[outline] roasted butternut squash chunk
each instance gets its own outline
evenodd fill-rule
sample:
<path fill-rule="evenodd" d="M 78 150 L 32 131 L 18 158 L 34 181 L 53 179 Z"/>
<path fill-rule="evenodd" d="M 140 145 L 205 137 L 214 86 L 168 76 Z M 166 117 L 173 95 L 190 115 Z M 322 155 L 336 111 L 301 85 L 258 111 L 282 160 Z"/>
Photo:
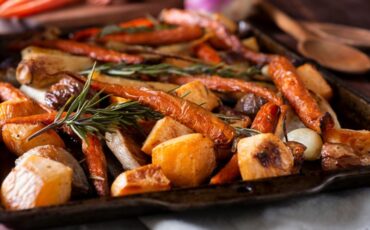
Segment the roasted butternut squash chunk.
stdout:
<path fill-rule="evenodd" d="M 160 144 L 153 149 L 152 158 L 152 163 L 161 167 L 167 178 L 169 178 L 172 184 L 179 187 L 190 187 L 199 185 L 209 178 L 216 165 L 216 160 L 213 141 L 210 139 L 200 134 L 196 133 L 182 136 L 169 140 Z"/>
<path fill-rule="evenodd" d="M 37 146 L 48 145 L 53 145 L 64 148 L 65 146 L 64 142 L 54 130 L 49 130 L 30 140 L 26 140 L 37 131 L 43 128 L 45 125 L 38 123 L 36 124 L 8 124 L 4 125 L 2 129 L 2 133 L 3 141 L 8 149 L 13 153 L 19 156 L 31 149 Z"/>
<path fill-rule="evenodd" d="M 193 131 L 189 128 L 169 117 L 164 117 L 164 118 L 158 121 L 155 125 L 144 143 L 141 150 L 147 154 L 151 155 L 152 151 L 153 148 L 159 144 L 163 142 L 183 135 L 192 133 Z"/>
<path fill-rule="evenodd" d="M 11 171 L 3 182 L 1 188 L 1 197 L 2 203 L 6 209 L 13 210 L 17 210 L 26 209 L 43 206 L 62 204 L 69 200 L 71 194 L 72 170 L 68 167 L 58 162 L 39 156 L 30 156 L 19 164 Z"/>
<path fill-rule="evenodd" d="M 204 86 L 200 81 L 193 81 L 191 82 L 186 84 L 182 86 L 175 90 L 176 95 L 194 103 L 197 104 L 210 111 L 219 105 L 219 101 L 220 101 L 218 97 Z"/>
<path fill-rule="evenodd" d="M 145 166 L 134 169 L 123 173 L 118 176 L 113 183 L 111 189 L 111 196 L 125 196 L 135 194 L 150 192 L 169 190 L 170 188 L 170 182 L 163 173 L 160 167 L 151 164 Z"/>

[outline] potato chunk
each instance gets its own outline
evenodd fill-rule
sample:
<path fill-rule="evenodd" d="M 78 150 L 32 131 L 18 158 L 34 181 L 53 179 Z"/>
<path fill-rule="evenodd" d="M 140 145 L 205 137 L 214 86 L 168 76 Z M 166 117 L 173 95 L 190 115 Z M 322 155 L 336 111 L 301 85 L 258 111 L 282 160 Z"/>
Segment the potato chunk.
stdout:
<path fill-rule="evenodd" d="M 181 187 L 187 187 L 200 185 L 203 182 L 211 175 L 216 165 L 216 159 L 212 140 L 200 134 L 196 133 L 194 134 L 190 134 L 175 138 L 162 143 L 153 149 L 152 160 L 153 164 L 161 166 L 164 173 L 170 180 L 173 185 Z"/>
<path fill-rule="evenodd" d="M 53 145 L 64 148 L 65 146 L 63 141 L 54 130 L 49 130 L 30 140 L 27 140 L 32 134 L 44 127 L 44 125 L 39 123 L 37 124 L 8 124 L 4 125 L 2 129 L 2 133 L 3 141 L 8 149 L 15 154 L 19 156 L 31 149 L 37 146 L 48 145 Z"/>
<path fill-rule="evenodd" d="M 333 94 L 332 89 L 318 70 L 311 64 L 305 63 L 307 64 L 302 65 L 297 68 L 297 72 L 303 82 L 308 89 L 311 90 L 321 96 L 327 100 L 331 98 Z"/>
<path fill-rule="evenodd" d="M 294 159 L 292 154 L 288 147 L 276 136 L 270 133 L 265 134 L 261 134 L 241 139 L 237 146 L 238 162 L 243 181 L 244 180 L 253 180 L 257 179 L 287 175 L 291 174 L 294 162 Z"/>
<path fill-rule="evenodd" d="M 145 166 L 134 169 L 123 173 L 118 176 L 113 183 L 111 189 L 111 196 L 124 196 L 134 194 L 144 193 L 149 192 L 169 190 L 170 188 L 170 182 L 163 173 L 160 167 L 151 164 Z"/>
<path fill-rule="evenodd" d="M 156 123 L 149 135 L 144 143 L 142 147 L 142 151 L 150 155 L 152 154 L 152 149 L 159 144 L 163 142 L 183 135 L 192 133 L 193 131 L 189 128 L 169 117 L 164 117 L 164 118 L 156 122 Z"/>
<path fill-rule="evenodd" d="M 219 105 L 219 98 L 213 93 L 209 90 L 199 81 L 193 81 L 191 82 L 183 85 L 174 91 L 176 95 L 194 103 L 197 104 L 210 111 Z"/>
<path fill-rule="evenodd" d="M 30 100 L 24 100 L 18 101 L 8 100 L 10 101 L 5 101 L 1 103 L 0 104 L 0 120 L 11 119 L 9 118 L 19 117 L 37 114 L 45 113 L 45 110 L 44 110 L 36 103 Z"/>
<path fill-rule="evenodd" d="M 32 156 L 39 156 L 53 160 L 61 163 L 69 167 L 73 170 L 73 177 L 72 182 L 73 188 L 77 190 L 77 192 L 87 192 L 89 188 L 89 184 L 86 176 L 83 170 L 78 161 L 74 158 L 72 154 L 68 152 L 63 148 L 52 145 L 42 145 L 44 146 L 39 146 L 32 149 L 26 152 L 15 161 L 16 165 L 22 164 L 23 161 L 27 161 L 28 158 Z"/>
<path fill-rule="evenodd" d="M 58 162 L 38 156 L 31 156 L 20 163 L 11 171 L 3 182 L 1 188 L 1 199 L 5 208 L 11 210 L 18 210 L 44 206 L 61 204 L 69 200 L 71 194 L 72 170 L 68 167 Z"/>

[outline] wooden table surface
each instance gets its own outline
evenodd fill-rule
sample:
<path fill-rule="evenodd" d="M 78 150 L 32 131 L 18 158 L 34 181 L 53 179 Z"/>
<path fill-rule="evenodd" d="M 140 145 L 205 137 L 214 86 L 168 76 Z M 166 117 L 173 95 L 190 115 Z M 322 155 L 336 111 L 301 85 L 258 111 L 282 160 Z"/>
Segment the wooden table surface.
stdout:
<path fill-rule="evenodd" d="M 370 1 L 366 0 L 342 0 L 338 1 L 324 0 L 271 0 L 269 1 L 296 19 L 323 22 L 328 22 L 360 27 L 370 29 Z M 265 16 L 260 14 L 258 17 L 253 17 L 252 19 L 255 24 L 265 32 L 294 51 L 295 50 L 296 44 L 295 40 L 280 30 Z M 343 79 L 349 87 L 356 89 L 355 92 L 367 98 L 370 103 L 370 73 L 359 75 L 352 75 L 335 72 L 335 75 Z M 369 56 L 370 53 L 370 49 L 364 50 Z"/>

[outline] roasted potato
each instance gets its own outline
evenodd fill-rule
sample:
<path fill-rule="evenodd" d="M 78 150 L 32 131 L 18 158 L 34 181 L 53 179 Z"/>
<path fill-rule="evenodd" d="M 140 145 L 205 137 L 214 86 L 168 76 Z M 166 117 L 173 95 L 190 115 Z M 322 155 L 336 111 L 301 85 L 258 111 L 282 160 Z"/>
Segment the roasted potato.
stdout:
<path fill-rule="evenodd" d="M 131 170 L 139 167 L 147 163 L 147 159 L 144 153 L 140 149 L 139 145 L 136 143 L 134 141 L 131 137 L 119 130 L 116 130 L 112 132 L 106 132 L 105 136 L 106 144 L 122 165 L 123 169 L 127 170 Z"/>
<path fill-rule="evenodd" d="M 261 134 L 241 139 L 237 145 L 238 163 L 243 181 L 244 180 L 254 180 L 264 178 L 287 175 L 291 174 L 294 164 L 294 159 L 291 151 L 278 137 L 270 133 L 265 134 Z"/>
<path fill-rule="evenodd" d="M 27 140 L 30 136 L 41 129 L 45 127 L 43 124 L 38 123 L 36 124 L 7 124 L 2 127 L 2 133 L 3 141 L 8 149 L 13 153 L 19 156 L 31 149 L 38 146 L 47 145 L 53 145 L 64 148 L 65 146 L 64 142 L 54 130 L 49 130 L 30 140 Z"/>
<path fill-rule="evenodd" d="M 131 170 L 125 172 L 121 174 L 116 178 L 112 184 L 111 189 L 111 196 L 125 196 L 129 195 L 150 192 L 170 190 L 170 182 L 163 173 L 160 167 L 150 164 L 148 165 Z"/>
<path fill-rule="evenodd" d="M 1 197 L 2 203 L 6 209 L 13 210 L 17 210 L 26 209 L 43 206 L 56 205 L 64 203 L 69 200 L 71 194 L 72 174 L 72 170 L 63 164 L 40 156 L 32 155 L 20 162 L 8 175 L 3 182 L 1 188 Z"/>
<path fill-rule="evenodd" d="M 163 142 L 155 147 L 152 152 L 152 163 L 161 167 L 164 173 L 173 185 L 180 187 L 188 187 L 200 185 L 203 182 L 211 175 L 216 165 L 216 160 L 213 141 L 212 140 L 200 134 L 196 133 L 182 136 Z"/>
<path fill-rule="evenodd" d="M 326 81 L 322 75 L 312 64 L 307 63 L 303 65 L 302 65 L 297 68 L 297 72 L 300 78 L 303 82 L 306 87 L 307 88 L 312 91 L 321 96 L 327 100 L 330 100 L 333 94 L 332 88 L 330 86 Z"/>
<path fill-rule="evenodd" d="M 169 117 L 165 117 L 158 121 L 157 121 L 155 125 L 147 138 L 144 143 L 141 149 L 144 152 L 149 155 L 151 155 L 152 151 L 153 148 L 159 144 L 163 142 L 183 135 L 192 133 L 193 131 L 180 123 Z"/>
<path fill-rule="evenodd" d="M 192 82 L 185 84 L 175 90 L 175 94 L 180 97 L 199 105 L 206 109 L 210 111 L 212 110 L 220 104 L 220 99 L 213 93 L 209 90 L 199 81 L 192 81 Z"/>
<path fill-rule="evenodd" d="M 36 103 L 30 100 L 27 100 L 15 101 L 10 100 L 0 103 L 0 120 L 11 119 L 9 118 L 19 117 L 37 114 L 45 113 L 45 110 L 44 110 Z"/>
<path fill-rule="evenodd" d="M 73 172 L 72 183 L 73 188 L 76 189 L 76 192 L 87 192 L 89 189 L 89 184 L 86 176 L 83 170 L 78 161 L 74 158 L 72 154 L 60 147 L 52 145 L 44 145 L 33 148 L 26 152 L 15 161 L 16 165 L 20 165 L 23 161 L 27 161 L 28 158 L 32 156 L 38 156 L 50 159 L 61 163 L 71 168 Z"/>

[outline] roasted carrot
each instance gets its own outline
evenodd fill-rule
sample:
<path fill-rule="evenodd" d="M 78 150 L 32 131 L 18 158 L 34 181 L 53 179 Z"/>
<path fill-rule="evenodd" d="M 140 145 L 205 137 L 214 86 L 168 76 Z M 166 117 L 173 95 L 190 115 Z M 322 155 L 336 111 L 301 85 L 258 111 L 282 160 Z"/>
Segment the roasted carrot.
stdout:
<path fill-rule="evenodd" d="M 90 173 L 90 176 L 93 181 L 96 190 L 99 196 L 107 196 L 110 194 L 108 186 L 107 165 L 105 157 L 100 140 L 95 136 L 91 134 L 87 134 L 85 139 L 82 142 L 82 150 L 85 156 L 87 165 Z"/>
<path fill-rule="evenodd" d="M 28 99 L 20 90 L 16 88 L 12 85 L 8 83 L 0 82 L 0 99 L 1 101 L 14 100 L 28 100 Z"/>
<path fill-rule="evenodd" d="M 257 95 L 261 97 L 278 105 L 282 105 L 283 103 L 282 98 L 276 95 L 272 90 L 252 82 L 248 82 L 238 79 L 227 78 L 223 78 L 218 76 L 177 76 L 169 79 L 170 82 L 177 84 L 185 84 L 192 81 L 197 80 L 201 81 L 206 87 L 212 90 L 226 92 L 237 92 L 252 93 Z"/>
<path fill-rule="evenodd" d="M 199 38 L 203 35 L 203 31 L 200 27 L 196 26 L 178 26 L 177 28 L 171 29 L 156 30 L 148 32 L 141 32 L 129 34 L 130 33 L 117 33 L 104 36 L 101 40 L 106 42 L 109 41 L 122 42 L 127 44 L 140 45 L 165 45 L 177 43 L 190 41 Z"/>
<path fill-rule="evenodd" d="M 79 41 L 87 39 L 93 37 L 97 35 L 101 32 L 101 29 L 99 28 L 89 28 L 73 33 L 71 37 L 74 40 Z M 146 18 L 140 18 L 125 22 L 118 24 L 118 26 L 122 28 L 135 27 L 153 27 L 153 22 Z"/>
<path fill-rule="evenodd" d="M 279 119 L 279 106 L 271 102 L 268 102 L 261 107 L 252 123 L 251 128 L 259 131 L 263 133 L 275 132 L 274 131 L 276 126 Z"/>
<path fill-rule="evenodd" d="M 79 0 L 35 0 L 31 1 L 27 0 L 21 0 L 19 1 L 9 1 L 7 2 L 12 2 L 12 4 L 3 4 L 0 8 L 0 17 L 8 18 L 11 17 L 19 17 L 17 18 L 23 17 L 41 12 L 56 8 L 69 4 L 77 2 Z"/>
<path fill-rule="evenodd" d="M 231 142 L 234 137 L 234 129 L 205 109 L 195 104 L 181 98 L 173 96 L 164 92 L 143 88 L 126 87 L 124 86 L 93 81 L 91 84 L 92 89 L 102 90 L 106 93 L 125 98 L 137 101 L 141 104 L 150 107 L 150 108 L 174 119 L 197 132 L 209 137 L 216 143 L 221 144 L 227 144 Z"/>
<path fill-rule="evenodd" d="M 209 63 L 216 64 L 221 63 L 222 61 L 221 57 L 219 55 L 216 50 L 215 51 L 212 47 L 205 43 L 201 43 L 194 47 L 194 50 L 197 57 Z"/>
<path fill-rule="evenodd" d="M 35 42 L 35 46 L 36 45 L 48 48 L 58 49 L 66 52 L 78 55 L 84 55 L 100 61 L 109 62 L 124 62 L 133 64 L 134 63 L 139 63 L 143 61 L 142 57 L 135 55 L 131 55 L 103 48 L 95 45 L 68 40 L 47 40 Z"/>
<path fill-rule="evenodd" d="M 166 9 L 161 12 L 160 18 L 166 22 L 171 24 L 186 25 L 197 25 L 206 29 L 212 30 L 219 39 L 224 43 L 233 51 L 241 54 L 247 59 L 255 63 L 259 64 L 263 64 L 267 63 L 270 59 L 270 55 L 255 52 L 244 47 L 238 38 L 234 35 L 228 31 L 228 30 L 221 22 L 217 21 L 206 15 L 179 9 Z"/>
<path fill-rule="evenodd" d="M 273 133 L 275 129 L 277 123 L 279 119 L 279 106 L 278 106 L 271 102 L 267 102 L 266 104 L 261 107 L 256 116 L 252 124 L 251 128 L 259 131 L 263 133 Z M 215 175 L 211 179 L 210 184 L 223 184 L 231 182 L 238 178 L 241 175 L 239 170 L 237 154 L 234 154 L 227 164 Z"/>
<path fill-rule="evenodd" d="M 305 125 L 310 128 L 316 131 L 316 132 L 320 132 L 320 120 L 323 115 L 315 99 L 311 95 L 307 89 L 304 84 L 300 79 L 295 69 L 295 68 L 287 58 L 280 56 L 275 56 L 272 60 L 269 65 L 269 72 L 271 77 L 278 89 L 282 92 L 284 96 L 289 102 L 294 110 Z"/>

